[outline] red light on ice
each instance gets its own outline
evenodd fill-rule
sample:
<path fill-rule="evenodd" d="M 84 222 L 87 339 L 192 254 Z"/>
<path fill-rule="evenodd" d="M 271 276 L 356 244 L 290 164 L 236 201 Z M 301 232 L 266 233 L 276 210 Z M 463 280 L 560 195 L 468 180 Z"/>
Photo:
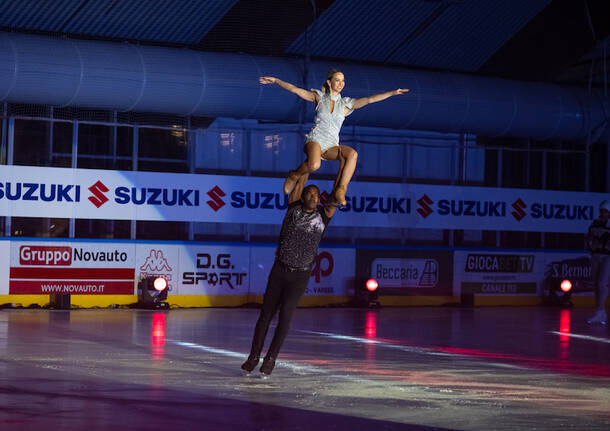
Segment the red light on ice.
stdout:
<path fill-rule="evenodd" d="M 566 279 L 561 282 L 560 287 L 563 292 L 568 292 L 570 291 L 572 287 L 572 283 L 567 279 Z"/>
<path fill-rule="evenodd" d="M 372 279 L 367 280 L 366 284 L 366 288 L 370 291 L 375 291 L 378 287 L 378 282 L 374 279 L 370 278 Z"/>
<path fill-rule="evenodd" d="M 154 288 L 158 291 L 160 291 L 164 290 L 167 286 L 167 281 L 165 278 L 161 277 L 157 277 L 154 281 L 153 284 Z"/>

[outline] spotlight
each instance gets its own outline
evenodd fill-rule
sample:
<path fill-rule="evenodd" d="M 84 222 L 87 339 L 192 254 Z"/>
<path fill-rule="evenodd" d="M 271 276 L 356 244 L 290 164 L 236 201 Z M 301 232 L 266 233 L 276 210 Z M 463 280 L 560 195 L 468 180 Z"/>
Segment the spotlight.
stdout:
<path fill-rule="evenodd" d="M 378 287 L 378 281 L 372 278 L 366 281 L 366 288 L 371 292 L 375 292 Z"/>
<path fill-rule="evenodd" d="M 146 276 L 139 281 L 138 286 L 138 306 L 142 308 L 153 309 L 165 309 L 169 308 L 169 303 L 164 302 L 167 298 L 168 291 L 169 289 L 167 281 L 164 277 L 156 276 Z"/>
<path fill-rule="evenodd" d="M 163 291 L 167 288 L 168 284 L 166 279 L 162 277 L 156 277 L 153 282 L 153 288 L 159 292 Z M 165 297 L 167 297 L 167 293 L 165 293 Z"/>
<path fill-rule="evenodd" d="M 551 282 L 548 294 L 549 294 L 548 301 L 549 301 L 549 305 L 553 305 L 563 307 L 572 307 L 571 297 L 573 285 L 570 279 L 565 279 L 560 281 L 556 279 Z"/>
<path fill-rule="evenodd" d="M 355 287 L 355 300 L 357 305 L 371 308 L 380 306 L 378 299 L 378 283 L 376 279 L 371 278 L 365 281 L 363 279 L 359 279 Z"/>

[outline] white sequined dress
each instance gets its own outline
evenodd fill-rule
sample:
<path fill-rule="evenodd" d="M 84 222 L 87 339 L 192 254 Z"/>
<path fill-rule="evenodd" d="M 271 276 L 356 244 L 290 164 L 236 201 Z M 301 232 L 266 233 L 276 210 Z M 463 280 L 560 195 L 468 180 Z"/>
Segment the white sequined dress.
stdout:
<path fill-rule="evenodd" d="M 322 154 L 330 148 L 339 145 L 339 133 L 345 117 L 345 108 L 349 109 L 347 116 L 353 112 L 353 107 L 354 99 L 349 97 L 343 97 L 340 95 L 333 96 L 316 89 L 310 89 L 318 94 L 319 98 L 316 108 L 316 114 L 314 120 L 314 124 L 309 134 L 306 135 L 306 143 L 313 141 L 318 143 L 321 147 Z M 330 102 L 332 99 L 335 103 L 333 111 L 330 110 Z"/>

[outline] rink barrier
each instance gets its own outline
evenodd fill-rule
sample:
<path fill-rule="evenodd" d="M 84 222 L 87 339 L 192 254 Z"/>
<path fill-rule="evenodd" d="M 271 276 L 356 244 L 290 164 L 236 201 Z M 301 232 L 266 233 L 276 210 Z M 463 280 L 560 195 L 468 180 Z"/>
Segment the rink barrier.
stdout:
<path fill-rule="evenodd" d="M 178 241 L 165 242 L 126 240 L 122 241 L 36 238 L 5 238 L 0 241 L 0 266 L 4 265 L 0 282 L 0 304 L 48 306 L 51 295 L 35 291 L 42 284 L 48 285 L 47 275 L 55 277 L 53 284 L 66 284 L 78 290 L 69 292 L 71 307 L 80 308 L 124 306 L 137 302 L 137 281 L 143 275 L 161 275 L 167 277 L 171 287 L 167 302 L 173 307 L 235 307 L 261 304 L 276 245 L 269 243 L 188 242 Z M 455 247 L 349 246 L 321 245 L 308 288 L 299 306 L 351 306 L 362 277 L 377 277 L 379 284 L 379 302 L 384 306 L 452 306 L 543 305 L 547 291 L 559 283 L 564 276 L 569 277 L 575 286 L 571 302 L 576 306 L 588 307 L 593 304 L 593 289 L 588 279 L 590 270 L 587 253 L 583 251 L 516 249 L 507 250 Z M 71 248 L 78 249 L 80 256 L 123 256 L 119 262 L 96 262 L 74 260 L 64 252 L 62 259 L 33 261 L 19 251 L 25 247 L 44 251 L 48 247 L 65 252 Z M 105 283 L 118 283 L 119 294 L 113 291 L 79 295 L 78 288 Z M 95 280 L 98 275 L 112 280 Z"/>

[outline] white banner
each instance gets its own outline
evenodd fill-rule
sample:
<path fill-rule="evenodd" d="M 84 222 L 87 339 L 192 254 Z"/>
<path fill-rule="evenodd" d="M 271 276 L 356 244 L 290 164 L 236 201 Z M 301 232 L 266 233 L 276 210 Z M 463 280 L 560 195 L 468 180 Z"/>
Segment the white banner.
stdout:
<path fill-rule="evenodd" d="M 592 292 L 590 256 L 585 252 L 542 252 L 524 251 L 510 252 L 474 251 L 454 251 L 454 295 L 458 296 L 462 293 L 473 293 L 477 295 L 500 295 L 504 296 L 541 295 L 547 295 L 550 288 L 557 288 L 564 279 L 571 280 L 573 294 Z"/>
<path fill-rule="evenodd" d="M 559 286 L 562 281 L 566 279 L 572 283 L 572 290 L 573 294 L 585 293 L 590 295 L 595 289 L 591 279 L 591 265 L 590 254 L 586 252 L 559 252 L 557 253 L 549 253 L 545 254 L 545 262 L 542 285 L 542 289 L 548 289 L 554 287 Z"/>
<path fill-rule="evenodd" d="M 10 267 L 11 241 L 7 240 L 0 240 L 0 274 L 2 274 L 0 277 L 0 295 L 5 295 L 9 294 L 9 276 Z"/>
<path fill-rule="evenodd" d="M 371 276 L 375 278 L 381 287 L 419 287 L 434 288 L 438 284 L 439 278 L 439 265 L 438 261 L 434 259 L 414 258 L 378 258 L 373 260 L 371 267 Z"/>
<path fill-rule="evenodd" d="M 283 179 L 271 178 L 57 168 L 16 166 L 0 166 L 0 216 L 44 217 L 243 223 L 280 224 L 287 204 L 287 197 L 281 191 Z M 594 193 L 493 188 L 425 185 L 418 184 L 353 182 L 349 188 L 346 207 L 338 212 L 332 224 L 338 226 L 363 226 L 450 229 L 503 230 L 583 233 L 597 213 L 598 203 L 610 196 Z M 332 183 L 328 181 L 311 181 L 323 190 L 330 190 Z"/>
<path fill-rule="evenodd" d="M 248 293 L 250 282 L 250 247 L 244 246 L 229 246 L 182 245 L 180 249 L 180 262 L 178 274 L 178 294 L 187 295 L 244 295 Z"/>
<path fill-rule="evenodd" d="M 179 269 L 179 264 L 182 253 L 182 245 L 162 243 L 135 243 L 136 252 L 135 273 L 136 282 L 146 277 L 164 277 L 168 283 L 169 294 L 179 294 L 180 290 Z"/>
<path fill-rule="evenodd" d="M 462 293 L 470 293 L 478 295 L 535 295 L 539 293 L 538 286 L 544 276 L 544 254 L 531 252 L 454 251 L 454 295 L 458 296 Z"/>
<path fill-rule="evenodd" d="M 353 295 L 353 287 L 355 271 L 355 250 L 350 248 L 320 248 L 317 255 L 305 295 L 316 296 L 332 296 Z M 250 294 L 263 295 L 266 288 L 267 279 L 275 258 L 275 247 L 252 247 L 251 274 Z"/>
<path fill-rule="evenodd" d="M 6 240 L 0 242 L 0 266 L 4 266 L 0 280 L 0 295 L 41 294 L 137 294 L 137 284 L 140 279 L 149 276 L 162 276 L 168 281 L 169 295 L 264 295 L 267 279 L 275 258 L 275 245 L 262 246 L 213 244 L 181 244 L 140 242 L 80 241 L 38 241 Z M 317 255 L 305 295 L 316 296 L 334 296 L 351 295 L 354 281 L 355 265 L 355 248 L 321 248 Z"/>

